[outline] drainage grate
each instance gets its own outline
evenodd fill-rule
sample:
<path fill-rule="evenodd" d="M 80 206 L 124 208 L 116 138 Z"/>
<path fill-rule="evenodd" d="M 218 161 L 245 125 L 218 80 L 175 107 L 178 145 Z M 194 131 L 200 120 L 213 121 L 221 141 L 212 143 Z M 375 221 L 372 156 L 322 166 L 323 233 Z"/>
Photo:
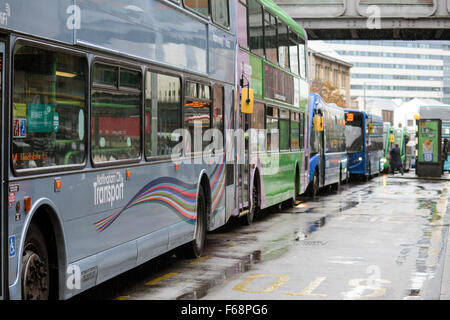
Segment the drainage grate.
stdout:
<path fill-rule="evenodd" d="M 323 246 L 327 244 L 327 241 L 321 241 L 305 240 L 301 240 L 303 241 L 299 241 L 299 245 L 304 246 L 312 247 L 317 246 Z"/>

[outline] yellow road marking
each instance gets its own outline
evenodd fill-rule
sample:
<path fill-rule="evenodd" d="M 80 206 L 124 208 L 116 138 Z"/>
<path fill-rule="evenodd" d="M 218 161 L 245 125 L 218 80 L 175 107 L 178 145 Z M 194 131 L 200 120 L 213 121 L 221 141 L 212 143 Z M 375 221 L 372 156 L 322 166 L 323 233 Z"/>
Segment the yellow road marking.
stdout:
<path fill-rule="evenodd" d="M 248 276 L 245 280 L 233 287 L 233 290 L 239 291 L 247 293 L 270 293 L 274 291 L 284 284 L 285 282 L 289 280 L 289 276 L 285 275 L 277 274 L 256 274 L 254 275 Z M 246 287 L 254 280 L 258 278 L 262 278 L 263 277 L 276 277 L 276 280 L 273 281 L 271 285 L 267 287 L 263 290 L 247 290 Z"/>
<path fill-rule="evenodd" d="M 160 277 L 154 279 L 146 283 L 145 285 L 148 286 L 154 285 L 164 280 L 174 276 L 178 274 L 177 272 L 173 273 L 168 273 Z"/>
<path fill-rule="evenodd" d="M 189 263 L 192 265 L 195 265 L 200 263 L 210 258 L 210 256 L 205 256 L 200 258 L 199 258 Z"/>
<path fill-rule="evenodd" d="M 130 296 L 120 296 L 116 298 L 113 300 L 117 300 L 121 301 L 129 299 Z"/>
<path fill-rule="evenodd" d="M 308 285 L 308 286 L 298 293 L 284 293 L 285 295 L 294 296 L 303 296 L 322 297 L 327 297 L 327 295 L 325 294 L 321 294 L 313 293 L 313 291 L 327 278 L 325 277 L 315 277 L 317 278 Z"/>

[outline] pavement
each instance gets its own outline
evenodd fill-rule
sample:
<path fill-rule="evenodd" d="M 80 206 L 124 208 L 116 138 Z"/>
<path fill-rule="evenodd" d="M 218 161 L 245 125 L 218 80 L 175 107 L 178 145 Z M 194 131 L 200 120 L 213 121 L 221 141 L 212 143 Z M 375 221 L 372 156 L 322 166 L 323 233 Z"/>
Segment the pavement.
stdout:
<path fill-rule="evenodd" d="M 449 230 L 450 214 L 450 208 L 448 205 L 450 198 L 450 192 L 445 205 L 447 208 L 446 215 L 442 225 L 445 229 L 447 240 L 443 249 L 444 251 L 444 257 L 442 265 L 441 281 L 440 294 L 440 300 L 450 300 L 450 234 Z M 407 179 L 429 180 L 444 181 L 450 181 L 450 173 L 446 172 L 445 174 L 440 177 L 418 177 L 413 169 L 411 172 L 401 175 L 397 173 L 395 176 L 396 178 Z"/>
<path fill-rule="evenodd" d="M 450 208 L 448 205 L 450 199 L 450 195 L 447 199 L 447 211 L 446 218 L 447 216 L 447 221 L 444 221 L 447 227 L 447 239 L 444 250 L 445 254 L 444 255 L 443 270 L 441 284 L 440 296 L 440 300 L 450 300 L 450 233 L 448 228 L 449 224 L 448 218 L 450 215 Z M 445 178 L 448 179 L 448 173 Z"/>

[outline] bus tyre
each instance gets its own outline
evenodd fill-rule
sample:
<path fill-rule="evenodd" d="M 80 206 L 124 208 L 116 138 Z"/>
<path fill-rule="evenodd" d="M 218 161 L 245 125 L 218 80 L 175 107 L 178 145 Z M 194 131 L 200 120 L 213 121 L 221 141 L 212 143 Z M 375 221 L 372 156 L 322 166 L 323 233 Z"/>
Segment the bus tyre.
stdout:
<path fill-rule="evenodd" d="M 46 245 L 45 239 L 41 231 L 37 225 L 31 224 L 25 240 L 21 268 L 21 277 L 22 299 L 27 300 L 47 300 L 49 297 L 50 280 L 49 275 L 49 266 L 48 251 Z"/>
<path fill-rule="evenodd" d="M 293 206 L 296 206 L 297 202 L 297 197 L 299 193 L 299 186 L 298 188 L 299 182 L 299 173 L 298 168 L 297 168 L 295 176 L 294 194 L 292 201 L 293 201 Z"/>
<path fill-rule="evenodd" d="M 177 254 L 184 258 L 193 259 L 199 258 L 203 254 L 206 237 L 207 229 L 207 203 L 204 191 L 202 186 L 200 184 L 199 189 L 197 205 L 197 215 L 195 231 L 195 239 L 183 246 L 178 250 L 177 249 Z"/>
<path fill-rule="evenodd" d="M 252 224 L 255 216 L 258 215 L 259 211 L 258 200 L 258 193 L 257 180 L 256 178 L 252 189 L 252 196 L 251 207 L 250 207 L 248 212 L 243 219 L 244 225 L 248 225 L 247 226 Z"/>

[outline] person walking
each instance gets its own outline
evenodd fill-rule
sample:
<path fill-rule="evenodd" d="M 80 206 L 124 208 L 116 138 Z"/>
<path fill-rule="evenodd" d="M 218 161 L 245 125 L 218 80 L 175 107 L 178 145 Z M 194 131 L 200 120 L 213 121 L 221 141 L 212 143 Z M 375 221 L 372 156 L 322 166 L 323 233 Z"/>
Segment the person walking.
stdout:
<path fill-rule="evenodd" d="M 445 161 L 447 161 L 448 157 L 448 152 L 449 152 L 448 148 L 449 148 L 448 144 L 448 140 L 449 139 L 445 138 L 443 143 L 442 152 L 442 173 L 444 173 L 444 169 Z"/>
<path fill-rule="evenodd" d="M 390 151 L 390 168 L 393 175 L 395 174 L 395 170 L 398 169 L 402 175 L 404 174 L 402 162 L 401 158 L 401 154 L 400 149 L 398 144 L 396 144 L 394 148 Z"/>

